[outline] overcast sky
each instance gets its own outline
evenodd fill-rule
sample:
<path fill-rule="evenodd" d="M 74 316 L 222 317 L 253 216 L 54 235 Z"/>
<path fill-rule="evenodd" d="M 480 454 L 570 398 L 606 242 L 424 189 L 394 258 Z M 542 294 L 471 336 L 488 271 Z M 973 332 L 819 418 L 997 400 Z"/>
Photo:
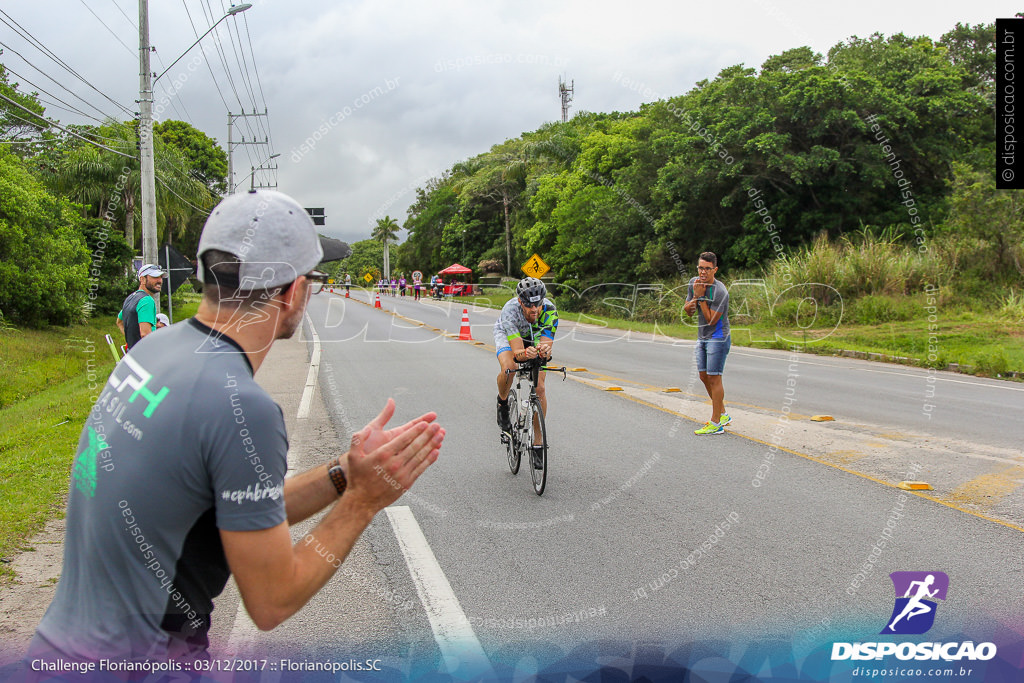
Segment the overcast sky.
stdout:
<path fill-rule="evenodd" d="M 326 233 L 352 242 L 367 238 L 376 218 L 387 213 L 403 224 L 416 188 L 461 160 L 560 117 L 559 75 L 576 85 L 571 111 L 630 111 L 646 101 L 682 94 L 731 64 L 759 67 L 767 57 L 804 44 L 821 53 L 850 36 L 900 33 L 938 37 L 958 23 L 985 23 L 1019 12 L 1019 3 L 1001 1 L 865 0 L 856 3 L 801 0 L 724 0 L 696 3 L 662 0 L 560 2 L 556 0 L 395 2 L 384 0 L 253 0 L 253 8 L 220 24 L 216 31 L 232 74 L 229 82 L 212 33 L 159 80 L 177 91 L 158 119 L 184 119 L 227 147 L 227 114 L 267 107 L 272 150 L 251 144 L 234 149 L 235 182 L 248 188 L 250 169 L 277 152 L 277 185 L 304 205 L 326 208 Z M 138 86 L 138 3 L 134 0 L 2 1 L 3 11 L 112 100 L 137 112 Z M 150 40 L 157 50 L 152 69 L 159 74 L 231 6 L 221 0 L 154 0 L 150 9 Z M 0 40 L 106 114 L 124 113 L 41 54 L 5 25 L 0 25 Z M 69 102 L 85 107 L 6 49 L 1 61 L 20 75 Z M 51 106 L 46 113 L 64 123 L 92 122 Z M 252 132 L 237 128 L 234 139 L 264 136 L 251 117 Z M 249 78 L 234 53 L 241 48 Z M 253 99 L 243 85 L 252 82 Z M 157 102 L 167 91 L 157 87 Z"/>

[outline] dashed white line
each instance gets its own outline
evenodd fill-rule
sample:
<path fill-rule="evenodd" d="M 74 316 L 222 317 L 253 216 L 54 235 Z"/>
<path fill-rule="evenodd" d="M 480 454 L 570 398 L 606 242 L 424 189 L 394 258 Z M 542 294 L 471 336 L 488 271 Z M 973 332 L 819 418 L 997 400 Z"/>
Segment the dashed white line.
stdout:
<path fill-rule="evenodd" d="M 423 605 L 436 641 L 451 673 L 458 678 L 480 678 L 488 680 L 494 677 L 494 671 L 461 606 L 411 510 L 406 506 L 392 506 L 384 509 L 392 525 L 418 594 Z"/>

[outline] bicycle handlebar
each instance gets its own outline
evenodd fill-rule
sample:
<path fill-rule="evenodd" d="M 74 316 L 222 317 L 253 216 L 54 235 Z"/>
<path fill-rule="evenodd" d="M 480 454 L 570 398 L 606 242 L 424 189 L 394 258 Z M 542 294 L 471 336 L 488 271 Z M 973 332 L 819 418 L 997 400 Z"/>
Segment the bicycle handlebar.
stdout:
<path fill-rule="evenodd" d="M 539 371 L 558 372 L 563 373 L 563 382 L 565 378 L 567 370 L 565 366 L 557 367 L 558 366 L 536 365 L 538 359 L 532 359 L 525 362 L 519 363 L 516 369 L 505 370 L 505 375 L 520 373 L 528 373 L 536 366 Z"/>

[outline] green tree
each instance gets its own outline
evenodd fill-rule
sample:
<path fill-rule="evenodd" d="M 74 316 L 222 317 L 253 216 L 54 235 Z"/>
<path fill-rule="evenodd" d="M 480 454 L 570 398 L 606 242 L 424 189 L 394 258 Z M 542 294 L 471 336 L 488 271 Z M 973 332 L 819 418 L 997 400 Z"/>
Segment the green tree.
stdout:
<path fill-rule="evenodd" d="M 0 95 L 7 99 L 0 98 L 0 140 L 8 143 L 25 142 L 25 145 L 10 145 L 22 157 L 30 155 L 32 147 L 28 144 L 43 137 L 45 132 L 50 126 L 43 116 L 45 110 L 38 100 L 37 93 L 26 95 L 18 91 L 18 83 L 10 83 L 6 69 L 0 63 Z M 7 101 L 12 99 L 16 104 Z"/>
<path fill-rule="evenodd" d="M 85 239 L 87 251 L 90 255 L 88 300 L 84 306 L 89 315 L 100 314 L 116 314 L 121 308 L 125 297 L 133 290 L 138 288 L 138 281 L 132 269 L 133 251 L 114 227 L 109 222 L 96 218 L 82 219 L 79 229 Z"/>
<path fill-rule="evenodd" d="M 457 214 L 459 210 L 458 199 L 446 174 L 440 178 L 431 179 L 424 188 L 416 189 L 416 200 L 409 208 L 404 227 L 408 233 L 408 238 L 404 244 L 408 246 L 398 266 L 407 270 L 420 269 L 426 272 L 435 272 L 445 266 L 440 253 L 444 228 Z"/>
<path fill-rule="evenodd" d="M 362 286 L 366 284 L 364 276 L 368 274 L 372 277 L 370 282 L 374 283 L 383 276 L 382 267 L 383 261 L 384 245 L 382 241 L 372 238 L 351 244 L 352 251 L 349 256 L 332 267 L 332 273 L 336 281 L 343 280 L 345 272 L 351 274 L 353 279 L 353 283 Z M 394 246 L 389 244 L 389 250 L 393 250 Z"/>
<path fill-rule="evenodd" d="M 979 239 L 987 246 L 991 260 L 997 273 L 1015 273 L 1014 279 L 1024 276 L 1024 192 L 1017 190 L 997 190 L 992 170 L 978 170 L 960 162 L 954 162 L 954 176 L 950 182 L 951 194 L 949 218 L 945 225 L 946 231 L 955 235 Z"/>
<path fill-rule="evenodd" d="M 227 179 L 228 161 L 226 153 L 215 140 L 186 122 L 174 120 L 154 123 L 154 130 L 166 144 L 178 151 L 195 177 L 205 184 L 213 196 L 220 196 L 227 192 Z"/>
<path fill-rule="evenodd" d="M 63 155 L 53 181 L 55 188 L 76 201 L 90 206 L 94 217 L 114 216 L 123 221 L 125 241 L 134 249 L 137 228 L 136 211 L 139 206 L 141 177 L 137 148 L 137 123 L 110 122 L 91 131 L 88 136 L 103 145 L 107 150 L 88 144 L 74 146 Z M 192 177 L 185 159 L 172 147 L 166 145 L 158 135 L 154 135 L 155 153 L 158 238 L 165 239 L 170 234 L 182 235 L 187 229 L 190 217 L 197 211 L 203 212 L 213 206 L 214 200 L 204 183 Z"/>
<path fill-rule="evenodd" d="M 520 194 L 523 189 L 528 170 L 528 148 L 522 141 L 513 140 L 494 147 L 490 152 L 456 165 L 452 171 L 456 189 L 460 196 L 460 205 L 470 209 L 475 202 L 495 202 L 501 207 L 505 241 L 506 271 L 512 273 L 512 213 L 520 204 Z"/>
<path fill-rule="evenodd" d="M 954 64 L 962 67 L 966 75 L 965 84 L 968 88 L 973 88 L 988 98 L 994 98 L 995 66 L 995 23 L 971 25 L 958 23 L 955 27 L 940 38 L 938 44 L 947 49 L 949 58 Z"/>
<path fill-rule="evenodd" d="M 3 318 L 16 324 L 38 327 L 49 325 L 67 325 L 82 318 L 87 289 L 89 253 L 78 227 L 80 220 L 77 208 L 64 198 L 51 195 L 16 156 L 5 150 L 0 150 L 0 312 Z"/>

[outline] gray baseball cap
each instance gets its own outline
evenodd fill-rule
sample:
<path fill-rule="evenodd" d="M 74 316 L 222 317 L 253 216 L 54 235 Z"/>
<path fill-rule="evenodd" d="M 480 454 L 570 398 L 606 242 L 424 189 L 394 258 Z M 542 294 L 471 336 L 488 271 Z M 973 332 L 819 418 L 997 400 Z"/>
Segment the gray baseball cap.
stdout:
<path fill-rule="evenodd" d="M 310 216 L 295 200 L 283 193 L 271 190 L 258 190 L 230 195 L 215 207 L 206 221 L 198 246 L 199 277 L 202 282 L 220 284 L 246 291 L 279 287 L 290 283 L 313 270 L 318 263 L 343 259 L 351 253 L 351 248 L 344 242 L 319 236 Z M 202 257 L 207 250 L 217 250 L 233 254 L 241 262 L 237 283 L 217 273 L 204 273 Z"/>

